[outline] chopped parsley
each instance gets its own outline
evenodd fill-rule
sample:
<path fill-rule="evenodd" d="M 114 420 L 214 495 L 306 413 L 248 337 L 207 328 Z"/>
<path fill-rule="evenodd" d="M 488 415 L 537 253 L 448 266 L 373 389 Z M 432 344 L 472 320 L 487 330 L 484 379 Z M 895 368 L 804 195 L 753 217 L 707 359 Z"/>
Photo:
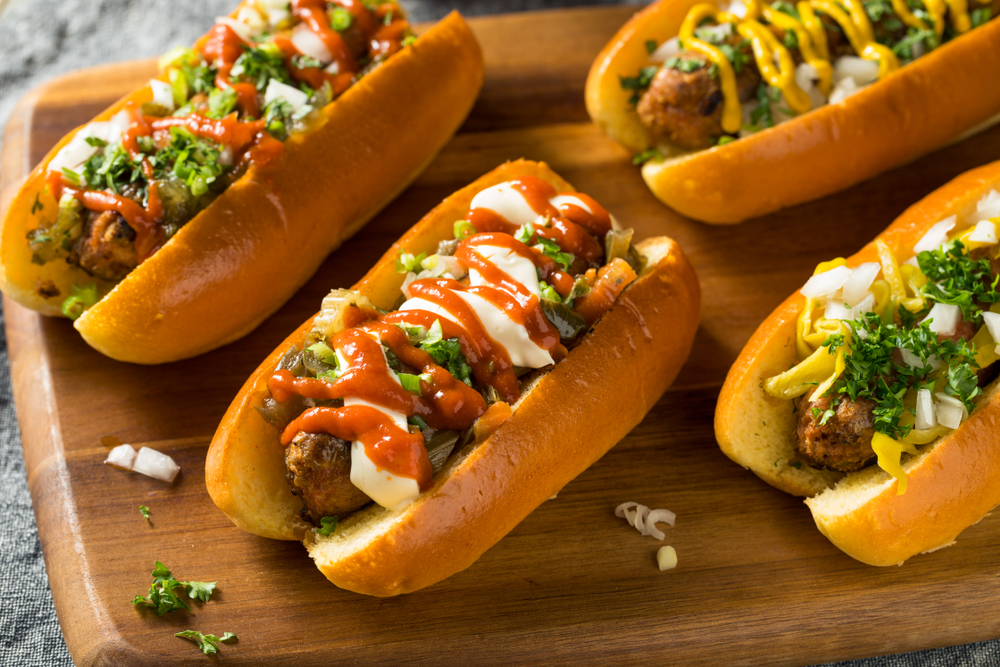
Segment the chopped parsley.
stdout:
<path fill-rule="evenodd" d="M 785 0 L 778 0 L 771 4 L 772 8 L 778 11 L 791 16 L 801 21 L 801 17 L 796 7 L 792 3 Z"/>
<path fill-rule="evenodd" d="M 654 40 L 646 40 L 645 45 L 648 54 L 652 54 L 656 51 L 658 47 L 658 43 Z"/>
<path fill-rule="evenodd" d="M 743 67 L 749 64 L 753 57 L 749 50 L 750 44 L 749 40 L 744 39 L 738 45 L 725 44 L 719 45 L 719 49 L 732 65 L 735 73 L 738 74 L 742 72 Z"/>
<path fill-rule="evenodd" d="M 183 127 L 174 126 L 170 128 L 171 141 L 168 146 L 148 158 L 154 169 L 154 178 L 161 178 L 165 175 L 169 175 L 183 182 L 193 196 L 198 197 L 208 192 L 210 186 L 226 169 L 219 163 L 220 151 L 215 143 L 197 137 Z"/>
<path fill-rule="evenodd" d="M 976 8 L 970 12 L 970 17 L 972 28 L 977 28 L 988 22 L 992 17 L 992 12 L 990 7 Z"/>
<path fill-rule="evenodd" d="M 184 609 L 189 611 L 190 607 L 181 599 L 179 593 L 184 592 L 191 599 L 198 599 L 206 603 L 215 590 L 217 582 L 207 582 L 179 581 L 175 579 L 170 570 L 159 561 L 155 561 L 155 567 L 151 574 L 155 579 L 150 587 L 148 596 L 136 595 L 132 601 L 132 605 L 143 605 L 153 608 L 159 616 Z"/>
<path fill-rule="evenodd" d="M 773 127 L 775 123 L 771 104 L 781 99 L 781 91 L 777 88 L 769 86 L 765 81 L 758 85 L 756 96 L 758 103 L 758 107 L 751 112 L 750 118 L 752 126 L 749 129 L 756 131 L 761 129 Z"/>
<path fill-rule="evenodd" d="M 325 516 L 320 519 L 321 527 L 316 532 L 321 535 L 327 536 L 331 534 L 335 531 L 338 524 L 338 517 L 334 516 Z"/>
<path fill-rule="evenodd" d="M 633 91 L 633 95 L 629 99 L 630 104 L 637 104 L 641 96 L 642 92 L 646 90 L 654 77 L 659 70 L 658 66 L 648 66 L 641 69 L 636 77 L 629 77 L 619 76 L 620 84 L 623 89 Z"/>
<path fill-rule="evenodd" d="M 238 100 L 238 96 L 235 90 L 231 88 L 224 89 L 213 88 L 208 97 L 208 108 L 207 117 L 215 119 L 219 119 L 223 118 L 232 112 L 235 108 Z"/>
<path fill-rule="evenodd" d="M 691 73 L 705 67 L 705 61 L 697 58 L 685 58 L 674 56 L 665 61 L 664 66 L 670 69 L 676 69 L 684 73 Z"/>
<path fill-rule="evenodd" d="M 663 155 L 658 149 L 649 149 L 633 156 L 632 161 L 632 165 L 641 165 L 648 161 L 656 159 L 657 160 L 663 160 Z"/>
<path fill-rule="evenodd" d="M 910 28 L 906 36 L 892 47 L 893 52 L 900 58 L 906 60 L 915 58 L 914 47 L 919 44 L 923 44 L 927 51 L 937 47 L 937 40 L 936 33 L 932 30 L 926 30 L 914 28 Z"/>
<path fill-rule="evenodd" d="M 961 307 L 963 319 L 973 321 L 977 324 L 982 324 L 982 310 L 979 306 L 979 302 L 992 303 L 1000 302 L 1000 294 L 996 290 L 1000 275 L 992 276 L 989 259 L 974 260 L 964 250 L 963 244 L 957 240 L 946 244 L 942 248 L 918 253 L 917 260 L 920 270 L 927 276 L 928 281 L 920 290 L 920 296 L 934 302 L 955 305 Z"/>
<path fill-rule="evenodd" d="M 434 324 L 429 329 L 425 338 L 419 342 L 418 346 L 429 354 L 439 366 L 443 367 L 456 379 L 472 387 L 472 377 L 471 370 L 461 350 L 461 346 L 458 338 L 444 339 L 440 320 L 435 320 Z"/>
<path fill-rule="evenodd" d="M 238 637 L 234 634 L 230 632 L 225 632 L 221 638 L 211 634 L 204 634 L 199 631 L 190 630 L 186 630 L 181 632 L 175 633 L 176 637 L 187 639 L 197 644 L 204 654 L 209 655 L 217 654 L 220 648 L 220 643 L 229 643 L 238 641 Z"/>
<path fill-rule="evenodd" d="M 230 81 L 245 80 L 254 84 L 258 91 L 262 91 L 266 89 L 271 78 L 288 85 L 296 86 L 284 65 L 283 52 L 271 42 L 258 46 L 251 47 L 243 46 L 245 52 L 237 59 L 230 72 Z"/>
<path fill-rule="evenodd" d="M 40 193 L 36 193 L 35 199 L 31 209 L 31 212 L 33 215 L 40 211 L 44 209 L 44 205 L 40 201 L 39 196 L 40 198 Z"/>
<path fill-rule="evenodd" d="M 904 414 L 911 410 L 903 404 L 904 395 L 913 387 L 933 384 L 936 377 L 930 361 L 938 359 L 948 365 L 947 380 L 944 391 L 962 401 L 971 412 L 972 401 L 980 392 L 976 375 L 975 351 L 966 341 L 938 340 L 938 335 L 929 329 L 929 322 L 923 322 L 911 328 L 884 322 L 877 313 L 864 313 L 857 321 L 847 321 L 853 331 L 852 349 L 844 358 L 845 368 L 830 390 L 832 410 L 842 397 L 853 400 L 866 399 L 876 402 L 873 412 L 875 431 L 893 438 L 904 438 L 913 427 L 899 423 Z M 923 363 L 911 367 L 895 360 L 897 349 L 907 349 Z M 839 339 L 829 343 L 832 354 L 843 342 L 843 336 L 838 335 Z M 822 424 L 830 417 L 824 414 Z"/>

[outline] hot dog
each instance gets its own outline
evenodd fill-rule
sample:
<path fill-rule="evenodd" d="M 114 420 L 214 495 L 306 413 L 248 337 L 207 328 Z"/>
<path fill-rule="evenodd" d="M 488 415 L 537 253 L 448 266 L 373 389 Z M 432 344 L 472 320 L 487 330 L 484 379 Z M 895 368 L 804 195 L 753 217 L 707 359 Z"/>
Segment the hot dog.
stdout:
<path fill-rule="evenodd" d="M 699 287 L 692 269 L 677 244 L 662 236 L 631 245 L 631 231 L 613 230 L 611 216 L 595 201 L 573 189 L 541 162 L 509 162 L 452 195 L 408 231 L 352 290 L 332 291 L 319 315 L 305 323 L 264 361 L 234 400 L 212 442 L 206 463 L 206 482 L 214 502 L 237 526 L 265 537 L 303 540 L 318 567 L 337 586 L 369 595 L 388 596 L 424 588 L 469 566 L 529 513 L 595 461 L 637 424 L 670 384 L 689 353 L 699 317 Z M 322 535 L 334 515 L 340 520 L 332 535 Z"/>
<path fill-rule="evenodd" d="M 993 21 L 1000 8 L 993 0 L 907 3 L 902 1 L 812 0 L 797 2 L 754 0 L 715 4 L 686 0 L 660 0 L 633 17 L 607 45 L 592 65 L 586 87 L 586 104 L 591 117 L 602 130 L 637 154 L 645 181 L 656 197 L 685 216 L 711 223 L 728 224 L 828 195 L 934 150 L 1000 119 L 1000 91 L 982 85 L 1000 65 L 1000 22 Z"/>
<path fill-rule="evenodd" d="M 959 533 L 1000 503 L 1000 465 L 996 460 L 998 397 L 1000 295 L 996 291 L 1000 266 L 996 227 L 1000 219 L 1000 162 L 964 174 L 909 209 L 876 239 L 851 258 L 822 263 L 800 292 L 791 296 L 761 324 L 730 371 L 720 395 L 715 420 L 716 437 L 725 454 L 775 487 L 804 497 L 820 530 L 846 554 L 871 565 L 900 564 L 911 556 L 952 544 Z"/>
<path fill-rule="evenodd" d="M 483 64 L 479 45 L 460 16 L 453 14 L 416 38 L 398 4 L 299 0 L 290 3 L 249 0 L 218 22 L 192 49 L 178 49 L 161 58 L 162 74 L 59 142 L 33 172 L 8 209 L 0 239 L 0 290 L 20 303 L 48 315 L 68 315 L 89 345 L 116 359 L 147 364 L 167 362 L 200 354 L 245 335 L 276 309 L 313 273 L 325 257 L 403 189 L 437 153 L 465 118 L 481 85 Z"/>

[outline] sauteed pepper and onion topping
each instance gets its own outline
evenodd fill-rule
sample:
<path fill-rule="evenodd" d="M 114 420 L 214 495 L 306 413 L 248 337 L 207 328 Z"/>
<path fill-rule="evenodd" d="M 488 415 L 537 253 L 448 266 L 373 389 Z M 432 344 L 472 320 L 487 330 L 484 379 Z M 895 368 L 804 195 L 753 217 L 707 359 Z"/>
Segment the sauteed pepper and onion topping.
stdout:
<path fill-rule="evenodd" d="M 637 157 L 638 162 L 678 149 L 695 150 L 726 143 L 772 126 L 825 104 L 836 104 L 938 46 L 993 19 L 1000 9 L 998 0 L 780 0 L 732 0 L 728 3 L 695 5 L 688 13 L 677 36 L 661 44 L 647 41 L 649 64 L 634 75 L 621 77 L 621 86 L 630 91 L 639 119 L 661 145 Z"/>
<path fill-rule="evenodd" d="M 508 418 L 526 385 L 542 370 L 558 362 L 642 270 L 642 261 L 631 244 L 632 230 L 614 231 L 609 213 L 584 193 L 558 193 L 550 183 L 535 177 L 524 176 L 478 192 L 466 217 L 454 223 L 454 238 L 441 242 L 433 256 L 401 254 L 395 265 L 404 278 L 398 308 L 382 312 L 356 291 L 336 290 L 328 296 L 302 346 L 289 349 L 269 381 L 270 396 L 261 413 L 281 429 L 289 481 L 304 503 L 303 516 L 318 526 L 324 517 L 342 516 L 372 501 L 388 508 L 403 507 L 432 485 L 432 475 L 467 442 L 484 437 Z"/>
<path fill-rule="evenodd" d="M 875 242 L 879 260 L 850 268 L 842 258 L 821 264 L 800 292 L 807 298 L 797 323 L 796 348 L 800 362 L 788 371 L 765 381 L 764 390 L 774 397 L 797 400 L 796 457 L 810 466 L 848 472 L 862 469 L 876 460 L 879 466 L 899 480 L 898 493 L 906 492 L 906 477 L 900 464 L 903 454 L 911 455 L 955 429 L 974 411 L 985 386 L 996 378 L 1000 356 L 1000 247 L 995 226 L 1000 220 L 1000 193 L 992 191 L 977 203 L 977 210 L 960 221 L 956 215 L 935 224 L 913 248 L 913 255 L 903 263 L 882 240 Z"/>
<path fill-rule="evenodd" d="M 395 2 L 348 0 L 254 0 L 244 2 L 233 17 L 222 17 L 193 49 L 177 48 L 160 59 L 161 76 L 148 82 L 152 100 L 140 105 L 130 102 L 109 120 L 87 124 L 49 161 L 45 192 L 39 193 L 33 213 L 40 211 L 41 225 L 27 234 L 34 262 L 68 261 L 100 280 L 78 287 L 74 295 L 60 295 L 47 288 L 43 296 L 64 298 L 64 314 L 76 318 L 113 284 L 121 280 L 254 165 L 262 168 L 279 155 L 290 135 L 307 132 L 325 122 L 323 109 L 369 71 L 415 39 L 404 14 Z"/>

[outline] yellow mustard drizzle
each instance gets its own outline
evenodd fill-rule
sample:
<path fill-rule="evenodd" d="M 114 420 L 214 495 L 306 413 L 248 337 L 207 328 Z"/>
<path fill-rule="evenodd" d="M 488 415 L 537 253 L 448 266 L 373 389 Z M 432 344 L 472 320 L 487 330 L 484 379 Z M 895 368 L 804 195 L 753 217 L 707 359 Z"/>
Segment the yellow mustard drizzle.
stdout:
<path fill-rule="evenodd" d="M 826 97 L 831 92 L 832 67 L 825 29 L 816 12 L 826 14 L 840 26 L 854 51 L 862 58 L 878 62 L 880 79 L 900 67 L 899 60 L 890 48 L 875 41 L 873 27 L 860 0 L 802 0 L 795 5 L 802 20 L 777 10 L 761 0 L 747 0 L 745 18 L 721 10 L 714 4 L 704 3 L 694 6 L 687 14 L 678 35 L 686 49 L 700 53 L 716 66 L 723 99 L 721 126 L 726 133 L 735 134 L 742 126 L 742 109 L 738 97 L 735 71 L 732 65 L 719 48 L 695 36 L 695 31 L 706 19 L 721 24 L 732 23 L 739 35 L 750 42 L 758 68 L 764 81 L 781 91 L 789 108 L 798 115 L 812 108 L 809 96 L 795 83 L 795 65 L 789 50 L 780 43 L 770 29 L 757 20 L 761 17 L 772 25 L 795 34 L 803 60 L 816 69 L 819 89 Z M 967 0 L 924 0 L 925 9 L 933 21 L 933 28 L 939 39 L 943 33 L 947 10 L 956 29 L 960 34 L 972 28 L 967 9 Z M 925 21 L 913 14 L 905 0 L 890 0 L 894 10 L 905 25 L 924 30 L 930 29 Z"/>

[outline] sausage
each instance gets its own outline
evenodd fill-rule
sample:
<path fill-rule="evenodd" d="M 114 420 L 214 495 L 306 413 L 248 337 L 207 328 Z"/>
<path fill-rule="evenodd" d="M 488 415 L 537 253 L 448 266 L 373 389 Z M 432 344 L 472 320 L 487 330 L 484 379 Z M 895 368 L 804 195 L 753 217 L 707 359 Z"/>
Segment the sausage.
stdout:
<path fill-rule="evenodd" d="M 796 451 L 811 467 L 848 472 L 860 470 L 875 457 L 870 443 L 875 432 L 873 412 L 875 402 L 867 399 L 853 400 L 842 396 L 833 414 L 823 423 L 824 416 L 831 404 L 831 398 L 828 393 L 813 401 L 809 392 L 798 405 L 799 419 L 796 431 Z"/>
<path fill-rule="evenodd" d="M 288 470 L 287 479 L 292 489 L 292 493 L 300 497 L 304 506 L 300 513 L 304 519 L 318 526 L 323 517 L 343 516 L 371 502 L 370 498 L 350 482 L 351 458 L 351 443 L 328 434 L 300 432 L 285 451 L 285 459 Z"/>

